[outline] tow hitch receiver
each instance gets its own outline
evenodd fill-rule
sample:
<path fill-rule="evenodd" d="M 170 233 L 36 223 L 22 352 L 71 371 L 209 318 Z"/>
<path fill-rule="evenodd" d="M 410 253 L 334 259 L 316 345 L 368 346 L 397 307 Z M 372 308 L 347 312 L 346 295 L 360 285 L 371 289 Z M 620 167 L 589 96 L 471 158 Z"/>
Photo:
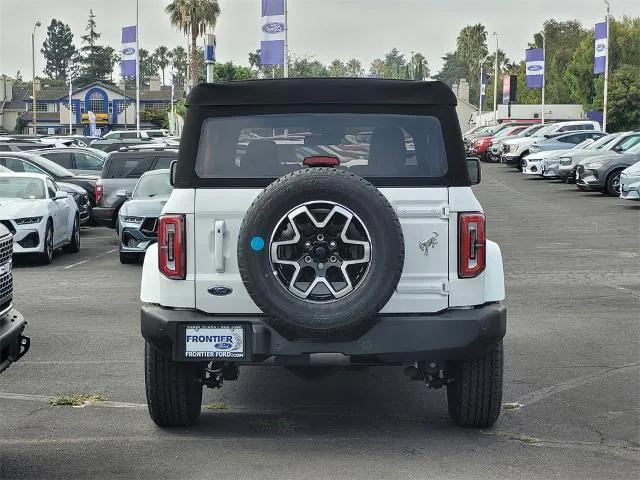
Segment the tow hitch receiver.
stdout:
<path fill-rule="evenodd" d="M 429 362 L 416 362 L 414 365 L 406 367 L 404 371 L 405 375 L 410 377 L 413 381 L 423 380 L 428 388 L 435 389 L 441 388 L 446 385 L 452 382 L 452 379 L 445 378 L 445 371 L 438 361 L 431 361 Z"/>

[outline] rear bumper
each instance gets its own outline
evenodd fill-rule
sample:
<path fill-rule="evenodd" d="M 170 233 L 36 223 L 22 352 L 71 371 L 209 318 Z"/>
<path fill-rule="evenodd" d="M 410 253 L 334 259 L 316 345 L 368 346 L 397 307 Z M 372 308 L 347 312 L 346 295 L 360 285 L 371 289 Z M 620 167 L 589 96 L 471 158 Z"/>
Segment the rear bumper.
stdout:
<path fill-rule="evenodd" d="M 28 350 L 30 345 L 29 338 L 22 335 L 26 325 L 26 322 L 18 310 L 12 308 L 0 317 L 0 372 L 6 369 L 11 363 L 20 359 Z"/>
<path fill-rule="evenodd" d="M 210 315 L 194 310 L 175 310 L 152 305 L 143 305 L 141 313 L 141 329 L 143 337 L 156 348 L 176 361 L 206 361 L 215 359 L 198 358 L 186 358 L 181 354 L 183 339 L 179 338 L 180 326 L 199 324 L 244 325 L 249 336 L 246 344 L 252 348 L 243 363 L 254 364 L 307 365 L 318 363 L 339 365 L 360 364 L 400 364 L 428 360 L 452 360 L 478 357 L 502 338 L 506 332 L 506 306 L 494 303 L 467 310 L 448 310 L 434 314 L 404 315 L 379 315 L 376 324 L 357 339 L 341 342 L 289 340 L 263 321 L 265 317 L 255 316 Z"/>
<path fill-rule="evenodd" d="M 92 207 L 92 213 L 93 219 L 96 224 L 101 226 L 105 226 L 111 228 L 115 228 L 114 217 L 115 208 L 99 207 Z"/>

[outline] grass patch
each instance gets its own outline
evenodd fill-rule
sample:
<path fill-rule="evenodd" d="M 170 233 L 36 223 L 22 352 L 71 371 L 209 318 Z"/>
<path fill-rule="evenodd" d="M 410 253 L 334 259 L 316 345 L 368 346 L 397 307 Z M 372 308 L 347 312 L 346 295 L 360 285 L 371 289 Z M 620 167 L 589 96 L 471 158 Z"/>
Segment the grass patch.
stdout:
<path fill-rule="evenodd" d="M 300 427 L 295 421 L 285 418 L 280 418 L 273 420 L 261 420 L 257 422 L 257 425 L 260 429 L 268 431 L 292 431 Z"/>
<path fill-rule="evenodd" d="M 504 403 L 502 406 L 502 410 L 505 411 L 515 411 L 520 409 L 524 406 L 523 405 L 519 403 Z"/>
<path fill-rule="evenodd" d="M 223 402 L 214 402 L 209 404 L 208 404 L 204 407 L 209 410 L 225 410 L 229 407 Z"/>
<path fill-rule="evenodd" d="M 76 407 L 88 405 L 99 402 L 105 401 L 108 399 L 102 395 L 96 394 L 63 394 L 50 399 L 49 404 L 56 406 L 76 406 Z"/>

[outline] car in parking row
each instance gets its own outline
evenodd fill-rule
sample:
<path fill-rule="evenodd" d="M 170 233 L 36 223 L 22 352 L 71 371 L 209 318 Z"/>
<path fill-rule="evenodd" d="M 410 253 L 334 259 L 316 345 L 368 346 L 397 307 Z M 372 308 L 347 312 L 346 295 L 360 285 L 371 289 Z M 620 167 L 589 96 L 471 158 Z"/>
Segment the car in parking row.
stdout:
<path fill-rule="evenodd" d="M 621 192 L 621 175 L 622 171 L 640 161 L 640 142 L 623 153 L 613 150 L 607 152 L 599 156 L 582 160 L 578 165 L 576 171 L 576 185 L 580 190 L 601 191 L 611 196 L 620 196 Z"/>

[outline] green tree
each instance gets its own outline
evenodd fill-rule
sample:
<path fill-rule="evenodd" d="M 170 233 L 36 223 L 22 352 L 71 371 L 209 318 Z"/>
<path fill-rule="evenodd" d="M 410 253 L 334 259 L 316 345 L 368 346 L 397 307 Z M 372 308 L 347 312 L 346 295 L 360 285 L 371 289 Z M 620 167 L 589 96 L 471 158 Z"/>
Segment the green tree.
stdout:
<path fill-rule="evenodd" d="M 373 60 L 370 66 L 369 73 L 370 76 L 376 78 L 387 78 L 386 66 L 384 60 L 378 58 Z"/>
<path fill-rule="evenodd" d="M 312 60 L 309 56 L 299 57 L 294 55 L 289 57 L 289 77 L 325 77 L 329 76 L 329 72 L 326 66 L 317 60 Z"/>
<path fill-rule="evenodd" d="M 335 77 L 344 77 L 348 76 L 346 67 L 344 63 L 339 59 L 334 59 L 330 65 L 328 69 L 330 76 Z"/>
<path fill-rule="evenodd" d="M 173 81 L 175 86 L 183 86 L 186 77 L 187 65 L 187 54 L 185 49 L 181 46 L 176 46 L 171 52 L 171 57 L 173 62 L 174 72 L 174 76 Z"/>
<path fill-rule="evenodd" d="M 209 28 L 213 30 L 216 26 L 217 20 L 221 12 L 218 0 L 173 0 L 165 9 L 169 15 L 171 24 L 175 27 L 183 31 L 185 35 L 190 35 L 191 39 L 191 80 L 194 84 L 198 78 L 199 70 L 196 63 L 198 54 L 197 40 L 199 36 L 203 35 Z"/>
<path fill-rule="evenodd" d="M 426 59 L 423 54 L 417 53 L 412 53 L 411 58 L 409 62 L 409 78 L 422 81 L 429 77 L 430 77 L 430 71 L 428 63 Z"/>
<path fill-rule="evenodd" d="M 40 51 L 46 60 L 46 64 L 43 72 L 50 77 L 66 79 L 67 75 L 66 67 L 69 60 L 76 56 L 77 51 L 73 43 L 73 33 L 68 25 L 53 18 L 47 29 L 47 36 Z"/>
<path fill-rule="evenodd" d="M 361 77 L 364 75 L 364 71 L 362 67 L 362 63 L 358 59 L 354 58 L 348 61 L 346 65 L 347 74 L 351 77 Z"/>
<path fill-rule="evenodd" d="M 468 72 L 466 79 L 479 78 L 480 68 L 488 55 L 487 40 L 488 35 L 485 27 L 481 24 L 467 25 L 461 30 L 457 38 L 456 45 L 456 54 L 459 59 L 466 64 Z"/>
<path fill-rule="evenodd" d="M 640 128 L 640 66 L 627 64 L 619 67 L 611 76 L 611 85 L 609 89 L 607 128 L 611 131 L 617 131 L 634 130 Z"/>
<path fill-rule="evenodd" d="M 252 73 L 250 68 L 242 66 L 235 65 L 231 62 L 224 63 L 216 63 L 214 66 L 213 76 L 215 80 L 228 81 L 235 80 L 248 79 L 252 78 Z"/>
<path fill-rule="evenodd" d="M 160 46 L 155 49 L 153 55 L 154 59 L 154 63 L 158 66 L 161 72 L 162 76 L 162 85 L 165 85 L 165 70 L 169 63 L 172 57 L 172 53 L 164 46 Z"/>
<path fill-rule="evenodd" d="M 383 78 L 388 78 L 403 79 L 407 78 L 407 74 L 406 69 L 407 63 L 404 55 L 399 52 L 397 48 L 394 48 L 385 55 L 384 63 L 385 67 L 384 71 L 385 75 Z"/>
<path fill-rule="evenodd" d="M 80 65 L 77 82 L 81 84 L 97 81 L 109 81 L 110 83 L 114 64 L 114 49 L 110 47 L 104 47 L 96 44 L 101 35 L 96 30 L 95 14 L 90 10 L 88 23 L 85 29 L 87 33 L 81 37 L 84 46 L 80 49 L 80 55 L 76 60 Z"/>
<path fill-rule="evenodd" d="M 140 77 L 140 81 L 141 85 L 148 86 L 150 78 L 157 75 L 158 67 L 155 57 L 149 53 L 149 51 L 141 47 L 138 52 L 139 58 Z"/>

